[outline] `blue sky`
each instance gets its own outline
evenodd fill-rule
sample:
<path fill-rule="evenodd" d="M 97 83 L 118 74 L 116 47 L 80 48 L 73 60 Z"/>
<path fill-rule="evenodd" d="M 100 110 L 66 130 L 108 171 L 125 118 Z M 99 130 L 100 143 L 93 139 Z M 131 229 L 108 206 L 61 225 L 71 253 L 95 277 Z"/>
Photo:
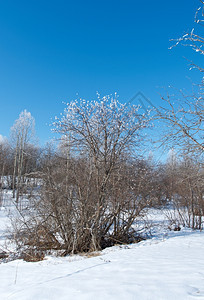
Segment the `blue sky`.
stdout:
<path fill-rule="evenodd" d="M 199 0 L 143 1 L 134 0 L 72 1 L 42 1 L 14 1 L 0 1 L 0 135 L 9 136 L 10 128 L 22 110 L 28 109 L 36 120 L 36 132 L 41 144 L 52 137 L 49 126 L 51 118 L 63 111 L 64 106 L 62 102 L 67 102 L 76 98 L 76 94 L 83 98 L 90 99 L 95 98 L 97 90 L 101 95 L 118 92 L 121 102 L 126 102 L 140 90 L 157 106 L 161 104 L 159 93 L 165 93 L 161 88 L 170 85 L 181 88 L 190 88 L 190 79 L 196 81 L 198 77 L 197 71 L 189 71 L 185 57 L 201 64 L 202 57 L 193 53 L 190 48 L 178 46 L 172 50 L 168 49 L 171 44 L 169 39 L 179 37 L 194 26 L 194 14 L 196 9 L 200 4 Z"/>

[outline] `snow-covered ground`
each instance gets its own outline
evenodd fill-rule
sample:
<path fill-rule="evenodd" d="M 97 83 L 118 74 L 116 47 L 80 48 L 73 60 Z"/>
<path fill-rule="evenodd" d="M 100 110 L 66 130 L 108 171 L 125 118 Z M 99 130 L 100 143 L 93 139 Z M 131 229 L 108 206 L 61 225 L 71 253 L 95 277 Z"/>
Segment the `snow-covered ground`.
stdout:
<path fill-rule="evenodd" d="M 159 300 L 196 299 L 194 298 L 204 299 L 204 233 L 196 231 L 184 230 L 177 232 L 162 232 L 160 227 L 160 234 L 156 235 L 151 239 L 135 244 L 107 248 L 97 255 L 90 257 L 76 255 L 63 258 L 49 256 L 43 261 L 34 263 L 17 260 L 0 264 L 0 299 L 31 300 L 43 300 L 47 299 L 51 300 L 84 299 L 92 300 L 97 299 L 114 299 Z M 1 208 L 0 215 L 1 234 L 3 240 L 5 225 L 8 221 L 5 215 L 6 210 Z M 152 218 L 153 222 L 158 219 L 159 213 L 158 210 Z"/>

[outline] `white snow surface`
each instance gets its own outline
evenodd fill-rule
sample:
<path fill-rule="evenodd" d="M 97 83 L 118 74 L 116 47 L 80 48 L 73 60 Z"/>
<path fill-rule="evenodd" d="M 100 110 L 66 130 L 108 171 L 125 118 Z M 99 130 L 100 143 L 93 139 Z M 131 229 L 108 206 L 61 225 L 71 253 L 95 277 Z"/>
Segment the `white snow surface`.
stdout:
<path fill-rule="evenodd" d="M 148 240 L 135 244 L 111 247 L 100 252 L 98 256 L 88 257 L 79 255 L 69 256 L 63 258 L 51 256 L 46 257 L 44 261 L 36 262 L 26 262 L 22 260 L 16 260 L 6 263 L 0 263 L 0 299 L 21 300 L 53 300 L 84 299 L 90 300 L 99 299 L 117 299 L 154 300 L 200 299 L 204 299 L 204 233 L 199 231 L 184 230 L 177 232 L 161 233 Z M 0 214 L 1 236 L 3 240 L 3 233 L 4 223 L 9 221 L 5 216 L 5 209 L 1 209 Z"/>

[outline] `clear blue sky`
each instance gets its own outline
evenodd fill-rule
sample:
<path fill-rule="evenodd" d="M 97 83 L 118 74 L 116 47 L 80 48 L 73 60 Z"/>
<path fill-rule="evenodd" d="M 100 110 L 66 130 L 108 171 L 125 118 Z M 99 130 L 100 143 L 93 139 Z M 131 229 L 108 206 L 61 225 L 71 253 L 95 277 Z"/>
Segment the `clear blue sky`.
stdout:
<path fill-rule="evenodd" d="M 120 96 L 121 101 L 127 101 L 140 90 L 156 105 L 160 105 L 160 98 L 158 94 L 163 86 L 173 85 L 177 87 L 188 88 L 190 82 L 186 77 L 196 78 L 195 71 L 189 71 L 187 62 L 184 58 L 194 59 L 197 64 L 202 58 L 195 54 L 189 49 L 181 46 L 171 50 L 167 49 L 171 44 L 168 39 L 179 37 L 194 26 L 194 14 L 196 9 L 200 4 L 199 0 L 143 1 L 134 0 L 72 1 L 52 0 L 48 1 L 40 0 L 20 1 L 2 0 L 0 6 L 0 135 L 9 136 L 10 128 L 22 110 L 27 109 L 36 118 L 36 132 L 42 144 L 52 136 L 48 125 L 53 117 L 63 111 L 64 106 L 61 102 L 75 99 L 77 92 L 82 98 L 93 99 L 98 91 L 103 95 L 117 92 Z"/>

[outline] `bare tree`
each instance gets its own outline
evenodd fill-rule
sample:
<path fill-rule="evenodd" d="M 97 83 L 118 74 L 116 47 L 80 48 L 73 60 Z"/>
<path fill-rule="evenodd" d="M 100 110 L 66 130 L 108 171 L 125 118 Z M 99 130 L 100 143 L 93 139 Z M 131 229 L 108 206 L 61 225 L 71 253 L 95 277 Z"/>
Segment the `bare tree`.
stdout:
<path fill-rule="evenodd" d="M 13 190 L 13 197 L 15 197 L 15 190 L 16 192 L 16 200 L 17 204 L 19 202 L 20 190 L 22 186 L 22 173 L 25 159 L 26 147 L 28 147 L 28 145 L 32 140 L 34 136 L 34 131 L 35 121 L 33 117 L 32 118 L 31 113 L 25 110 L 20 113 L 19 117 L 15 122 L 12 128 L 11 129 L 11 142 L 14 147 L 14 152 L 15 152 L 14 156 L 13 177 L 13 182 L 12 186 Z"/>
<path fill-rule="evenodd" d="M 100 230 L 104 220 L 104 212 L 107 207 L 107 199 L 111 196 L 107 196 L 109 191 L 108 187 L 110 183 L 111 177 L 119 167 L 122 158 L 134 151 L 141 145 L 141 130 L 148 126 L 147 116 L 139 112 L 139 107 L 133 106 L 127 106 L 120 103 L 116 97 L 104 97 L 95 101 L 91 102 L 83 100 L 68 103 L 61 120 L 55 121 L 56 131 L 63 135 L 69 136 L 69 150 L 72 155 L 77 156 L 86 161 L 85 165 L 89 166 L 87 170 L 86 178 L 87 186 L 86 190 L 85 202 L 94 194 L 95 210 L 92 216 L 92 223 L 91 227 L 86 225 L 88 230 L 91 232 L 93 246 L 94 245 L 100 244 L 100 240 L 103 235 Z M 90 189 L 90 182 L 94 182 L 95 190 Z M 104 230 L 105 234 L 108 232 Z"/>
<path fill-rule="evenodd" d="M 200 84 L 193 86 L 193 91 L 191 95 L 187 95 L 181 90 L 178 91 L 171 89 L 171 93 L 167 93 L 166 97 L 162 97 L 163 102 L 163 106 L 156 110 L 156 118 L 159 122 L 159 126 L 163 128 L 164 132 L 161 141 L 162 146 L 169 147 L 175 147 L 182 155 L 182 160 L 175 165 L 167 164 L 165 178 L 166 193 L 169 201 L 172 201 L 176 212 L 177 219 L 182 225 L 201 229 L 202 225 L 202 219 L 204 214 L 203 209 L 203 190 L 204 186 L 203 175 L 204 136 L 204 85 L 203 76 Z M 178 39 L 174 40 L 175 44 L 171 48 L 180 44 L 187 46 L 198 53 L 204 55 L 203 47 L 204 43 L 204 39 L 202 36 L 202 31 L 204 23 L 204 1 L 199 1 L 203 4 L 197 11 L 195 17 L 195 23 L 202 26 L 193 29 Z M 203 73 L 203 67 L 191 62 L 191 68 L 196 68 Z M 199 32 L 201 28 L 201 35 Z"/>
<path fill-rule="evenodd" d="M 202 154 L 204 153 L 204 144 L 203 140 L 204 134 L 204 100 L 203 96 L 204 86 L 203 76 L 200 85 L 194 85 L 194 90 L 191 95 L 185 95 L 181 90 L 167 95 L 167 96 L 161 98 L 165 101 L 163 106 L 158 109 L 156 113 L 156 117 L 164 122 L 165 128 L 167 129 L 162 142 L 164 144 L 172 143 L 170 144 L 176 145 L 193 153 L 198 152 Z M 204 38 L 200 35 L 195 33 L 195 28 L 193 28 L 190 33 L 187 33 L 180 38 L 175 40 L 176 42 L 171 48 L 181 43 L 183 46 L 188 46 L 198 53 L 204 54 L 203 46 L 204 44 Z M 195 17 L 195 23 L 202 26 L 199 28 L 203 29 L 204 21 L 204 1 L 199 1 L 203 4 L 197 11 Z M 191 67 L 197 67 L 203 73 L 203 68 L 191 62 Z"/>
<path fill-rule="evenodd" d="M 48 151 L 41 170 L 41 187 L 37 196 L 30 201 L 34 204 L 30 210 L 29 214 L 19 220 L 20 224 L 15 235 L 22 246 L 41 251 L 48 249 L 61 249 L 66 254 L 100 249 L 118 243 L 138 241 L 141 229 L 135 222 L 146 212 L 146 208 L 150 206 L 154 188 L 149 177 L 153 178 L 144 163 L 139 163 L 135 156 L 139 152 L 143 138 L 143 131 L 149 124 L 148 116 L 140 113 L 139 107 L 122 105 L 115 97 L 104 97 L 97 101 L 89 102 L 84 100 L 68 103 L 61 119 L 57 119 L 55 123 L 55 129 L 61 136 L 62 142 L 56 152 Z M 21 215 L 29 213 L 25 211 Z"/>

